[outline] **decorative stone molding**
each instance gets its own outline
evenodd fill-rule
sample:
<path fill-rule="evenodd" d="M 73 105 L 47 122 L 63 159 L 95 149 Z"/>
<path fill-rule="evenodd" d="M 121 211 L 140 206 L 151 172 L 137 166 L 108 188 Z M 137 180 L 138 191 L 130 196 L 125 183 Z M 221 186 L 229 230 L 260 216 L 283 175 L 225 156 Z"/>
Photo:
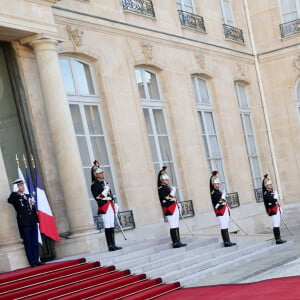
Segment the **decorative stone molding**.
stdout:
<path fill-rule="evenodd" d="M 142 43 L 141 41 L 141 45 L 142 51 L 146 61 L 152 60 L 153 51 L 153 47 L 151 43 L 147 41 L 143 41 Z"/>
<path fill-rule="evenodd" d="M 294 60 L 294 64 L 298 71 L 300 71 L 300 55 L 299 53 L 298 58 L 297 56 Z"/>
<path fill-rule="evenodd" d="M 82 40 L 83 30 L 80 29 L 76 27 L 77 28 L 72 28 L 69 24 L 68 26 L 67 24 L 66 29 L 68 33 L 69 38 L 71 41 L 75 49 L 77 48 L 75 47 L 80 47 L 82 44 Z"/>
<path fill-rule="evenodd" d="M 237 64 L 237 69 L 236 73 L 237 71 L 237 76 L 241 78 L 244 78 L 246 73 L 245 71 L 245 67 L 244 64 L 243 64 L 239 62 Z"/>
<path fill-rule="evenodd" d="M 194 54 L 194 55 L 196 63 L 198 64 L 201 69 L 205 69 L 206 65 L 205 57 L 203 53 L 200 51 L 199 51 Z"/>

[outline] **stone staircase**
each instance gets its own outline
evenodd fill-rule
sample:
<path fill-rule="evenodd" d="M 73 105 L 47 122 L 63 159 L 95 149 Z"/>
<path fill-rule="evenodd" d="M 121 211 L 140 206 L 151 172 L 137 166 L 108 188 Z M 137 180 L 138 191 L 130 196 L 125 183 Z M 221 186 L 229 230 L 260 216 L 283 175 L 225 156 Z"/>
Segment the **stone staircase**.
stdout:
<path fill-rule="evenodd" d="M 87 261 L 100 261 L 102 266 L 107 266 L 114 265 L 118 270 L 130 269 L 133 274 L 138 274 L 145 273 L 148 278 L 152 278 L 161 277 L 165 283 L 179 281 L 183 287 L 200 286 L 224 283 L 234 283 L 239 282 L 244 279 L 265 271 L 276 263 L 276 265 L 283 264 L 292 259 L 293 255 L 294 242 L 290 241 L 281 245 L 275 245 L 271 235 L 248 236 L 236 235 L 231 235 L 232 240 L 237 242 L 236 246 L 224 248 L 218 237 L 214 236 L 195 236 L 182 238 L 183 242 L 189 244 L 185 247 L 175 249 L 171 247 L 170 238 L 165 238 L 141 241 L 127 242 L 120 251 L 108 252 L 108 251 L 84 255 Z"/>

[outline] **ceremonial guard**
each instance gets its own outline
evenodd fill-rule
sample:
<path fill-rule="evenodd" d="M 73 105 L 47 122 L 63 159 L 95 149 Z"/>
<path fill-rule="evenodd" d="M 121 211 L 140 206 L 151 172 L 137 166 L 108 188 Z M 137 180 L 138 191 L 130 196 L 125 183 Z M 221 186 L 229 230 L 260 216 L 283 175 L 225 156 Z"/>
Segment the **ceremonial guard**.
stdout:
<path fill-rule="evenodd" d="M 236 243 L 231 242 L 229 237 L 228 226 L 230 214 L 230 208 L 229 208 L 225 199 L 225 193 L 220 190 L 220 180 L 218 176 L 218 171 L 213 171 L 211 176 L 209 185 L 210 187 L 210 191 L 212 203 L 216 216 L 218 219 L 221 229 L 221 233 L 225 248 L 226 247 L 230 247 L 234 245 L 236 245 Z"/>
<path fill-rule="evenodd" d="M 176 192 L 176 187 L 170 187 L 169 183 L 171 182 L 166 170 L 167 168 L 165 165 L 158 174 L 158 183 L 157 181 L 158 188 L 158 192 L 160 201 L 163 211 L 164 216 L 166 216 L 170 226 L 170 235 L 173 243 L 173 247 L 176 248 L 182 247 L 187 245 L 180 242 L 179 223 L 179 210 L 182 209 L 175 196 Z"/>
<path fill-rule="evenodd" d="M 281 240 L 280 231 L 280 221 L 281 209 L 278 200 L 279 200 L 279 196 L 277 192 L 273 190 L 273 188 L 272 181 L 268 178 L 268 174 L 265 174 L 263 180 L 262 184 L 263 194 L 263 199 L 267 214 L 272 218 L 273 227 L 273 231 L 276 243 L 277 244 L 282 244 L 286 242 L 287 241 Z"/>
<path fill-rule="evenodd" d="M 17 191 L 11 193 L 8 199 L 8 203 L 13 205 L 17 215 L 17 221 L 21 237 L 23 240 L 24 245 L 27 258 L 31 268 L 42 264 L 39 259 L 38 229 L 38 217 L 37 213 L 32 196 L 24 193 L 25 189 L 24 182 L 22 179 L 18 179 L 13 182 L 13 184 L 17 185 Z"/>
<path fill-rule="evenodd" d="M 91 191 L 98 205 L 98 215 L 102 215 L 105 230 L 105 234 L 108 248 L 109 251 L 115 251 L 123 248 L 116 246 L 115 242 L 114 221 L 114 217 L 118 210 L 118 207 L 114 200 L 109 184 L 104 180 L 104 171 L 100 167 L 98 161 L 95 160 L 91 170 L 92 182 L 91 187 Z"/>

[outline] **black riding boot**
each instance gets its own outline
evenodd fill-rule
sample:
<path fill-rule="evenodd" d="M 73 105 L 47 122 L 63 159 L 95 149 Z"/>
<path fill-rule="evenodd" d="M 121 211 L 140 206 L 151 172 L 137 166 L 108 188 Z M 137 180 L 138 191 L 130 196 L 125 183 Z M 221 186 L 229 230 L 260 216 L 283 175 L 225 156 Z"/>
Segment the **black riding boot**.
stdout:
<path fill-rule="evenodd" d="M 173 245 L 173 248 L 178 248 L 175 246 L 177 241 L 176 236 L 176 228 L 171 228 L 170 230 L 170 234 Z"/>
<path fill-rule="evenodd" d="M 232 243 L 230 240 L 229 236 L 228 229 L 221 229 L 221 233 L 224 244 L 224 247 L 230 247 L 236 245 L 236 243 Z"/>
<path fill-rule="evenodd" d="M 273 227 L 274 236 L 275 238 L 276 244 L 282 244 L 286 242 L 285 240 L 281 240 L 280 232 L 280 228 L 278 227 Z"/>
<path fill-rule="evenodd" d="M 105 235 L 107 243 L 108 249 L 110 251 L 114 251 L 114 249 L 111 233 L 111 228 L 105 228 Z"/>
<path fill-rule="evenodd" d="M 119 247 L 115 245 L 115 235 L 114 228 L 110 228 L 111 234 L 112 243 L 114 250 L 111 251 L 121 250 L 122 248 L 123 247 Z"/>
<path fill-rule="evenodd" d="M 183 247 L 187 245 L 188 244 L 181 243 L 180 237 L 179 228 L 176 228 L 176 234 L 177 242 L 179 246 L 179 247 Z"/>

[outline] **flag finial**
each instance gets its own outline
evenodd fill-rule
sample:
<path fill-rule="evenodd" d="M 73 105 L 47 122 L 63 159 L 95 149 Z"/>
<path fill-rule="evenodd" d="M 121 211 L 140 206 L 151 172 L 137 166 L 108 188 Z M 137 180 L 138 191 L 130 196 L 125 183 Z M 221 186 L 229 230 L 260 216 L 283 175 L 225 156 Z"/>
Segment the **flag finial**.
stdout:
<path fill-rule="evenodd" d="M 16 163 L 18 169 L 19 167 L 19 160 L 17 154 L 16 155 Z"/>
<path fill-rule="evenodd" d="M 32 154 L 30 155 L 33 168 L 35 169 L 35 162 Z"/>
<path fill-rule="evenodd" d="M 25 168 L 27 169 L 27 163 L 24 153 L 23 155 L 23 160 Z"/>

